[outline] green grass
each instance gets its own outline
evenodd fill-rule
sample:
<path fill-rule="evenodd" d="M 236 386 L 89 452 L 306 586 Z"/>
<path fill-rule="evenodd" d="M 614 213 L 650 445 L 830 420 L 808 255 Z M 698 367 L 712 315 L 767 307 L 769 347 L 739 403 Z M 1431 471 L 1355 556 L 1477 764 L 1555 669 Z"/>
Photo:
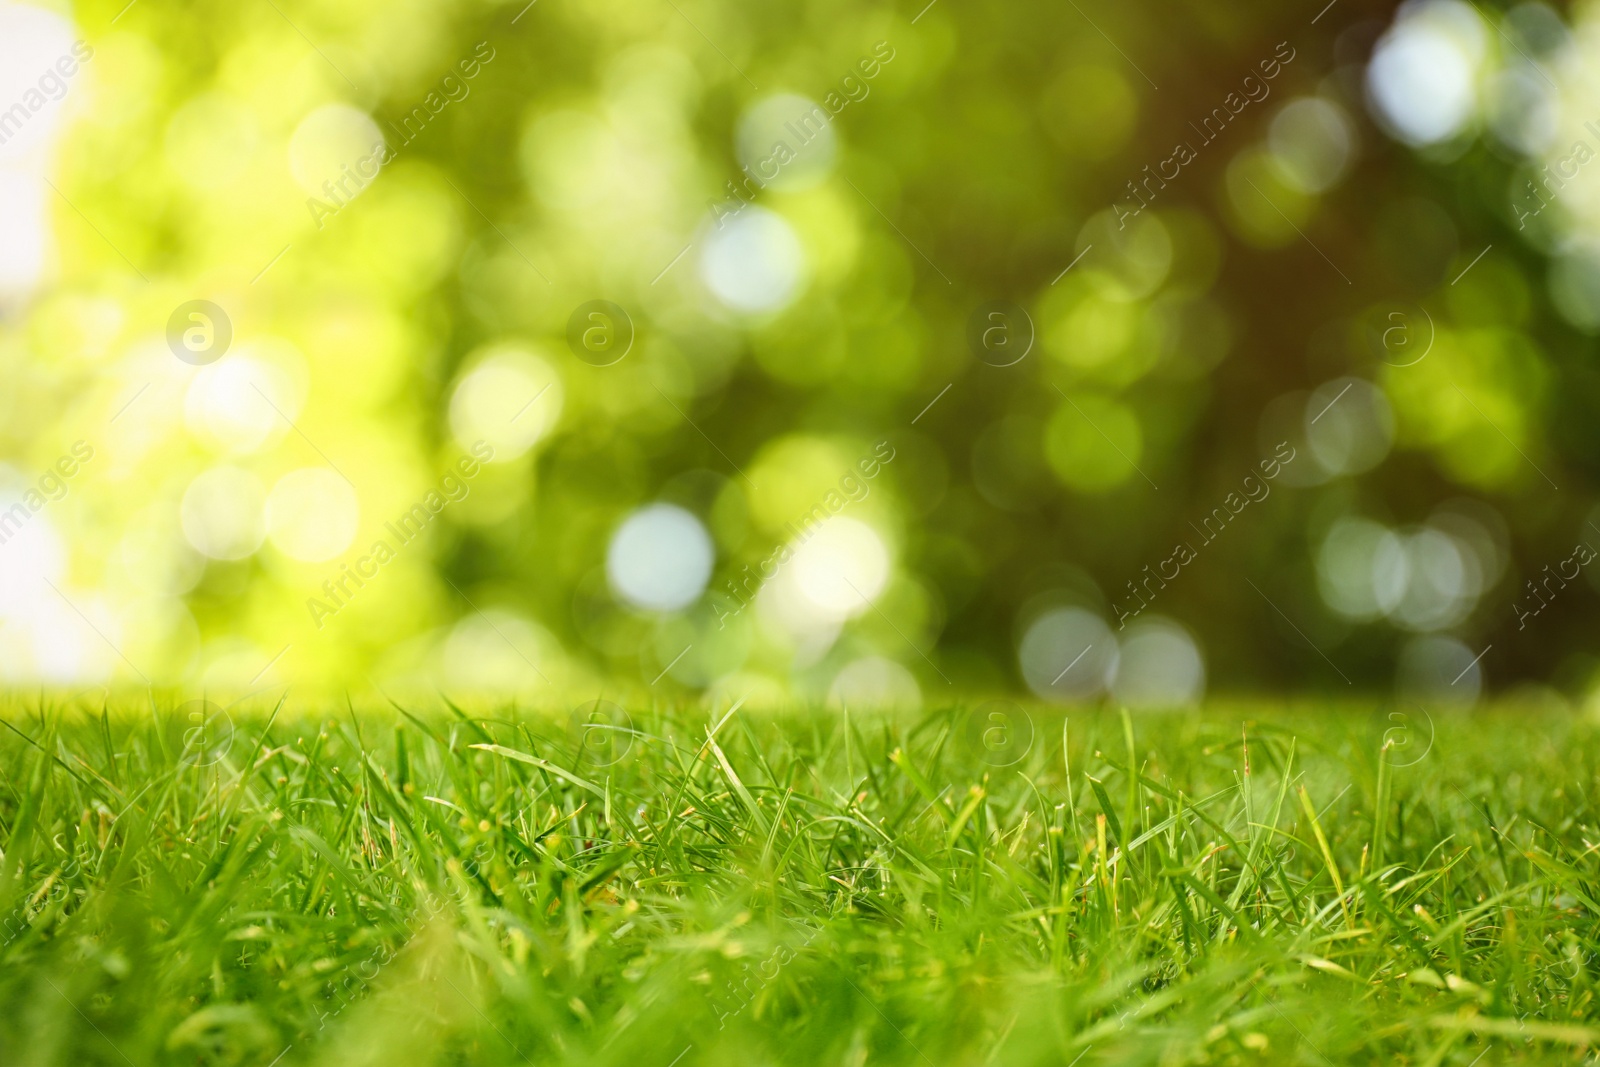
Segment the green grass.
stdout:
<path fill-rule="evenodd" d="M 913 717 L 633 710 L 633 734 L 578 731 L 565 717 L 347 710 L 316 716 L 234 711 L 234 733 L 189 734 L 172 712 L 13 709 L 0 743 L 0 1064 L 613 1064 L 636 1067 L 706 1064 L 1228 1064 L 1589 1062 L 1594 1023 L 1600 880 L 1595 782 L 1600 736 L 1585 720 L 1488 714 L 1410 727 L 1374 715 L 1259 711 L 1124 717 L 1035 710 L 1007 736 L 948 711 Z"/>

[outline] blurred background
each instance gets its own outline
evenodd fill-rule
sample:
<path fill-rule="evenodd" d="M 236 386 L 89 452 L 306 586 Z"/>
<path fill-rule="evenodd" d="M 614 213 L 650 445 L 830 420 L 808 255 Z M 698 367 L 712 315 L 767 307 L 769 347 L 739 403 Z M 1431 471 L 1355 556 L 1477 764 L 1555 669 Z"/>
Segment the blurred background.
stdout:
<path fill-rule="evenodd" d="M 1600 243 L 1600 8 L 1466 2 L 1243 4 L 800 3 L 771 9 L 699 1 L 340 2 L 0 4 L 0 679 L 12 686 L 154 685 L 245 692 L 293 685 L 518 693 L 534 701 L 626 693 L 915 706 L 986 693 L 1147 706 L 1281 692 L 1464 705 L 1493 696 L 1585 702 L 1600 685 L 1594 626 Z"/>

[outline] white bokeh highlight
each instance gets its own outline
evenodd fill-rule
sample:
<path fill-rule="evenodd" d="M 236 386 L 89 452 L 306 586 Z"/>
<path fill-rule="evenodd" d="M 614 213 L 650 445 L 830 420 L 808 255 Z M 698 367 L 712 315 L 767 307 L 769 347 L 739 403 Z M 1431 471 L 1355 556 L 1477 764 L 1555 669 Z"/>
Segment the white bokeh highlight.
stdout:
<path fill-rule="evenodd" d="M 305 193 L 331 203 L 334 196 L 347 200 L 358 194 L 372 179 L 379 149 L 385 144 L 385 138 L 375 121 L 366 113 L 347 104 L 331 103 L 312 110 L 295 128 L 288 145 L 289 167 L 294 179 Z M 368 160 L 363 175 L 361 164 Z"/>
<path fill-rule="evenodd" d="M 702 279 L 714 297 L 727 308 L 745 313 L 771 313 L 786 307 L 798 296 L 806 274 L 806 258 L 801 242 L 788 222 L 773 212 L 759 207 L 749 206 L 708 233 L 700 262 Z"/>
<path fill-rule="evenodd" d="M 0 3 L 0 110 L 15 117 L 1 130 L 6 136 L 0 146 L 0 307 L 23 298 L 38 286 L 50 264 L 54 243 L 49 221 L 51 192 L 47 183 L 51 152 L 88 74 L 79 62 L 72 77 L 61 77 L 55 66 L 65 57 L 73 58 L 74 26 L 63 16 L 34 5 Z M 18 120 L 17 107 L 26 115 Z"/>
<path fill-rule="evenodd" d="M 817 616 L 829 620 L 841 620 L 864 613 L 885 589 L 890 573 L 889 551 L 881 536 L 869 525 L 856 519 L 836 516 L 826 520 L 816 527 L 808 539 L 797 547 L 784 572 L 792 587 Z"/>
<path fill-rule="evenodd" d="M 289 472 L 276 482 L 266 500 L 265 518 L 268 534 L 275 548 L 290 558 L 304 562 L 320 562 L 332 559 L 347 549 L 353 541 L 359 525 L 360 509 L 356 492 L 342 476 L 327 467 L 310 467 Z"/>
<path fill-rule="evenodd" d="M 1477 76 L 1487 45 L 1485 28 L 1475 9 L 1457 0 L 1413 0 L 1402 7 L 1393 26 L 1379 39 L 1367 70 L 1366 89 L 1374 116 L 1397 138 L 1416 147 L 1444 142 L 1461 132 L 1473 118 L 1478 101 Z"/>
<path fill-rule="evenodd" d="M 234 455 L 251 455 L 269 448 L 290 433 L 302 407 L 302 390 L 296 380 L 300 370 L 298 353 L 256 352 L 244 347 L 213 364 L 198 368 L 185 394 L 184 417 L 186 425 L 197 438 L 217 450 Z"/>
<path fill-rule="evenodd" d="M 1142 709 L 1185 707 L 1197 703 L 1204 693 L 1206 674 L 1203 657 L 1193 636 L 1175 621 L 1158 616 L 1151 616 L 1131 624 L 1120 640 L 1120 655 L 1111 689 L 1112 699 L 1131 708 Z"/>
<path fill-rule="evenodd" d="M 690 512 L 671 504 L 652 504 L 634 511 L 616 530 L 607 549 L 606 574 L 613 593 L 631 606 L 647 611 L 670 612 L 682 609 L 697 601 L 708 583 L 714 561 L 714 546 L 703 524 Z"/>
<path fill-rule="evenodd" d="M 251 472 L 232 465 L 218 465 L 195 477 L 184 494 L 180 506 L 180 519 L 185 538 L 201 554 L 216 560 L 239 560 L 251 555 L 262 545 L 266 532 L 264 517 L 265 491 L 260 480 Z"/>
<path fill-rule="evenodd" d="M 741 166 L 760 186 L 791 192 L 811 188 L 822 182 L 833 169 L 837 153 L 837 136 L 830 113 L 817 102 L 796 94 L 784 93 L 767 97 L 751 106 L 740 118 L 736 136 L 736 151 Z"/>
<path fill-rule="evenodd" d="M 493 463 L 504 463 L 521 457 L 546 437 L 557 424 L 565 396 L 559 376 L 549 361 L 521 345 L 496 346 L 471 361 L 451 394 L 449 419 L 453 437 L 460 448 L 469 451 L 476 442 L 483 441 L 494 449 Z"/>
<path fill-rule="evenodd" d="M 1116 672 L 1119 658 L 1118 642 L 1105 622 L 1097 615 L 1083 608 L 1067 607 L 1047 611 L 1031 623 L 1020 642 L 1018 656 L 1021 673 L 1029 688 L 1042 699 L 1059 703 L 1089 701 L 1104 693 Z"/>
<path fill-rule="evenodd" d="M 1370 382 L 1359 378 L 1339 378 L 1324 384 L 1312 392 L 1306 404 L 1304 434 L 1311 460 L 1325 476 L 1334 477 L 1361 473 L 1376 467 L 1388 454 L 1395 438 L 1396 424 L 1392 408 L 1385 393 Z"/>
<path fill-rule="evenodd" d="M 906 667 L 896 661 L 877 656 L 868 656 L 850 662 L 838 672 L 829 688 L 829 704 L 840 707 L 907 710 L 918 710 L 922 703 L 922 695 L 916 679 Z"/>
<path fill-rule="evenodd" d="M 1322 193 L 1336 185 L 1348 171 L 1354 155 L 1355 126 L 1343 108 L 1333 101 L 1320 97 L 1303 97 L 1287 103 L 1275 116 L 1269 129 L 1268 143 L 1279 174 L 1288 184 L 1302 192 L 1312 194 Z"/>

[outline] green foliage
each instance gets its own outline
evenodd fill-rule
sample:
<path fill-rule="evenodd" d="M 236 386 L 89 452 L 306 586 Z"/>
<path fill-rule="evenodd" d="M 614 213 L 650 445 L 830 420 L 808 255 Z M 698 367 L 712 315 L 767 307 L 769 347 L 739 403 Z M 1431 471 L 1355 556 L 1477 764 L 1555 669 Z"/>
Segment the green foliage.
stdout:
<path fill-rule="evenodd" d="M 154 716 L 57 709 L 18 714 L 0 737 L 0 1060 L 8 1064 L 616 1063 L 648 1067 L 708 1063 L 1084 1064 L 1577 1062 L 1596 1039 L 1593 959 L 1600 908 L 1592 794 L 1600 736 L 1583 720 L 1485 717 L 1426 726 L 1344 712 L 1308 718 L 1249 709 L 1139 718 L 1032 713 L 1034 744 L 1013 767 L 989 766 L 957 709 L 912 720 L 636 710 L 629 731 L 601 739 L 516 710 L 478 719 L 452 708 L 439 714 L 253 712 L 236 715 L 231 743 L 209 752 L 164 708 Z"/>
<path fill-rule="evenodd" d="M 1449 633 L 1492 679 L 1551 678 L 1571 696 L 1593 688 L 1578 596 L 1567 595 L 1523 635 L 1513 603 L 1590 528 L 1599 289 L 1590 282 L 1587 169 L 1559 205 L 1533 199 L 1541 158 L 1497 141 L 1488 118 L 1512 74 L 1563 100 L 1551 163 L 1588 138 L 1588 9 L 1457 4 L 1473 27 L 1477 110 L 1450 142 L 1413 150 L 1374 120 L 1363 76 L 1394 5 L 1169 4 L 1158 12 L 1116 5 L 807 2 L 779 10 L 716 4 L 409 3 L 135 4 L 109 0 L 73 12 L 85 50 L 53 150 L 38 157 L 39 277 L 0 305 L 0 491 L 28 492 L 78 441 L 97 456 L 29 520 L 30 558 L 107 638 L 38 620 L 79 616 L 37 582 L 0 638 L 3 677 L 200 683 L 244 693 L 260 679 L 498 689 L 629 677 L 702 692 L 752 678 L 784 700 L 816 701 L 852 661 L 893 658 L 928 688 L 1015 688 L 1018 640 L 1041 611 L 1067 600 L 1108 618 L 1282 440 L 1298 450 L 1289 478 L 1161 596 L 1154 612 L 1197 632 L 1215 690 L 1343 684 L 1388 689 L 1417 633 Z M 852 514 L 882 538 L 888 580 L 828 650 L 735 611 L 746 569 L 759 567 L 858 457 L 882 440 L 900 454 Z M 658 501 L 692 511 L 715 547 L 710 578 L 680 610 L 643 610 L 608 583 L 607 544 L 631 512 Z M 786 298 L 754 311 L 712 284 L 713 244 L 758 217 L 802 265 Z M 1379 522 L 1416 550 L 1409 572 L 1446 574 L 1433 591 L 1363 557 L 1332 567 L 1319 554 L 1341 516 Z M 418 540 L 398 544 L 385 525 L 418 506 L 480 438 L 496 455 Z M 232 346 L 196 367 L 161 342 L 199 299 L 223 311 Z M 1461 496 L 1489 515 L 1473 554 L 1412 536 Z M 770 185 L 748 176 L 774 158 L 766 132 L 800 154 Z M 326 593 L 350 568 L 372 579 L 355 596 Z M 604 324 L 578 313 L 599 301 L 624 311 Z M 1378 581 L 1383 611 L 1349 606 Z M 765 271 L 734 257 L 734 282 Z M 397 555 L 373 578 L 378 543 Z M 1002 328 L 979 311 L 1013 307 Z M 589 336 L 628 340 L 589 352 Z"/>

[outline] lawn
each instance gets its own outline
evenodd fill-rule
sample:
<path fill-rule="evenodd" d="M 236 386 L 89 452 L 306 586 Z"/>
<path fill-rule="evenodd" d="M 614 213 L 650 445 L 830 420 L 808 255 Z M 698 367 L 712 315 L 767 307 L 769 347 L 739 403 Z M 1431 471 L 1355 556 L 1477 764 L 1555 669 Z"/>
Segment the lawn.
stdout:
<path fill-rule="evenodd" d="M 1467 717 L 1258 705 L 1154 715 L 985 707 L 906 715 L 639 707 L 555 716 L 508 709 L 464 712 L 435 701 L 436 710 L 331 704 L 317 714 L 264 707 L 191 722 L 194 709 L 12 705 L 0 744 L 0 1064 L 624 1064 L 628 1067 L 753 1064 L 1579 1063 L 1592 1060 L 1600 883 L 1594 790 L 1598 729 L 1582 718 L 1503 711 Z"/>

